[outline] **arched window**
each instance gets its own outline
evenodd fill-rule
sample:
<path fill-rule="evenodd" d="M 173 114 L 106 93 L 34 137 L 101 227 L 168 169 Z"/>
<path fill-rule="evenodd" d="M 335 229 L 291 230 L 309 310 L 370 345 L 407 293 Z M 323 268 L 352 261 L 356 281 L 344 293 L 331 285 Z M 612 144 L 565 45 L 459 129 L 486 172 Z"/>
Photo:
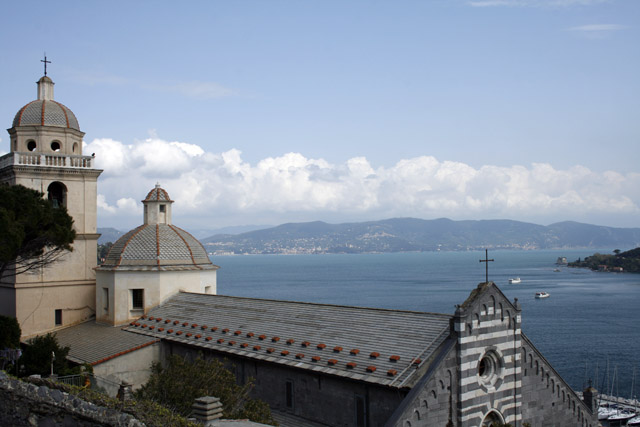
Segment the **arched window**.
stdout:
<path fill-rule="evenodd" d="M 78 143 L 74 143 L 72 147 L 72 152 L 75 153 L 78 151 Z"/>
<path fill-rule="evenodd" d="M 36 150 L 37 146 L 36 142 L 34 140 L 31 140 L 27 141 L 27 150 L 32 152 Z"/>
<path fill-rule="evenodd" d="M 52 182 L 49 186 L 47 190 L 48 199 L 52 204 L 54 208 L 58 208 L 58 207 L 62 206 L 66 207 L 66 202 L 67 190 L 63 183 L 57 182 Z"/>
<path fill-rule="evenodd" d="M 497 411 L 493 410 L 486 415 L 482 421 L 481 426 L 484 427 L 490 427 L 494 426 L 503 425 L 504 421 L 504 418 Z"/>
<path fill-rule="evenodd" d="M 59 152 L 61 149 L 61 143 L 58 141 L 54 141 L 56 140 L 52 141 L 50 147 L 51 145 L 51 150 L 54 152 Z"/>

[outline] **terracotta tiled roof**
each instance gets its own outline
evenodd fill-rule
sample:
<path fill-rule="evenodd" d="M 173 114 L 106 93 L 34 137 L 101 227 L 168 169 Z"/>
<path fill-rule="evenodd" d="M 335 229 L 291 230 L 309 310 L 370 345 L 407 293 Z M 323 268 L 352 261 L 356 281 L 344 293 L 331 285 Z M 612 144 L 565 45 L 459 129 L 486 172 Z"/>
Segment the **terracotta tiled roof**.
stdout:
<path fill-rule="evenodd" d="M 395 387 L 408 386 L 420 377 L 425 362 L 416 365 L 415 360 L 430 361 L 450 334 L 451 315 L 282 301 L 187 293 L 179 293 L 148 313 L 148 317 L 134 322 L 125 330 L 156 338 L 182 343 L 219 352 L 348 378 Z M 203 339 L 164 333 L 149 327 L 157 322 L 150 317 L 179 321 L 173 329 L 188 331 L 193 323 L 209 325 L 210 329 L 202 332 Z M 237 345 L 228 345 L 221 330 L 239 330 L 254 331 L 253 335 L 246 334 L 234 335 Z M 357 349 L 358 351 L 334 351 L 335 348 Z M 260 337 L 279 337 L 279 340 L 261 340 Z M 370 357 L 377 352 L 381 357 Z M 395 374 L 388 374 L 393 369 Z M 186 322 L 188 326 L 180 326 Z"/>
<path fill-rule="evenodd" d="M 172 202 L 166 190 L 158 186 L 157 186 L 149 192 L 143 201 L 163 201 Z"/>

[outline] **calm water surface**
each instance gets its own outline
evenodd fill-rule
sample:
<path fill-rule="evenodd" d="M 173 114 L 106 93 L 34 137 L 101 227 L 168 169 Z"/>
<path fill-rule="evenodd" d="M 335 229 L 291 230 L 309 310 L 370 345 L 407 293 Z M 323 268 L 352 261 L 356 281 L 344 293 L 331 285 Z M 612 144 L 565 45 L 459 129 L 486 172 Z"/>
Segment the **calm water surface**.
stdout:
<path fill-rule="evenodd" d="M 554 272 L 556 257 L 565 255 L 570 261 L 593 254 L 594 250 L 568 251 L 495 251 L 488 254 L 496 261 L 489 263 L 489 279 L 495 282 L 509 299 L 518 298 L 522 306 L 522 329 L 554 367 L 572 387 L 580 391 L 591 377 L 601 391 L 611 392 L 614 367 L 618 375 L 612 393 L 630 397 L 634 369 L 639 373 L 634 385 L 634 395 L 638 397 L 640 390 L 640 322 L 636 319 L 640 313 L 640 274 L 597 273 L 588 270 L 560 267 L 560 272 Z M 222 267 L 218 272 L 218 293 L 228 295 L 444 313 L 453 314 L 455 304 L 462 303 L 477 284 L 484 281 L 484 252 L 432 252 L 424 253 L 324 255 L 274 255 L 216 256 L 212 261 Z M 547 291 L 552 297 L 542 300 L 534 299 L 535 291 Z M 512 277 L 520 277 L 523 283 L 510 285 L 507 280 Z M 609 385 L 606 380 L 607 360 L 609 364 Z M 611 253 L 609 249 L 599 252 Z"/>

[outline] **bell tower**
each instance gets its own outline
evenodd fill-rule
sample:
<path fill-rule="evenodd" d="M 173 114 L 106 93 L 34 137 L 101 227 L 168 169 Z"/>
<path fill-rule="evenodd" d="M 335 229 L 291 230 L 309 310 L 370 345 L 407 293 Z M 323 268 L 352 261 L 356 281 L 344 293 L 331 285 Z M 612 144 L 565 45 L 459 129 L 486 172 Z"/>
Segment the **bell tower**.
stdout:
<path fill-rule="evenodd" d="M 95 315 L 95 273 L 98 235 L 96 228 L 97 194 L 97 179 L 102 171 L 94 167 L 94 157 L 82 155 L 82 144 L 84 133 L 80 129 L 77 118 L 69 108 L 54 100 L 54 83 L 46 74 L 45 68 L 45 74 L 37 83 L 37 99 L 19 109 L 8 132 L 10 136 L 10 152 L 0 158 L 0 184 L 20 185 L 40 191 L 55 206 L 65 206 L 73 219 L 76 238 L 73 244 L 73 250 L 48 267 L 10 277 L 0 278 L 0 314 L 16 317 L 21 327 L 24 338 L 80 322 Z"/>

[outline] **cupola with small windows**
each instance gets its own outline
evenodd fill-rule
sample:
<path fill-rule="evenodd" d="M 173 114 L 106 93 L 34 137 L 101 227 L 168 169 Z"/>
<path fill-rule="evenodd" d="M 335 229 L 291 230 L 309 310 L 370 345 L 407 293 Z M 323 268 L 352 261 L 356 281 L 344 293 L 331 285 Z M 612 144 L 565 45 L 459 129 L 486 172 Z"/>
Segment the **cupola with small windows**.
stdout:
<path fill-rule="evenodd" d="M 72 155 L 82 155 L 82 139 L 84 134 L 80 129 L 78 121 L 74 113 L 66 106 L 54 100 L 54 83 L 51 78 L 45 75 L 38 82 L 37 99 L 28 103 L 18 110 L 14 118 L 12 126 L 8 131 L 11 138 L 11 152 L 50 153 Z"/>

